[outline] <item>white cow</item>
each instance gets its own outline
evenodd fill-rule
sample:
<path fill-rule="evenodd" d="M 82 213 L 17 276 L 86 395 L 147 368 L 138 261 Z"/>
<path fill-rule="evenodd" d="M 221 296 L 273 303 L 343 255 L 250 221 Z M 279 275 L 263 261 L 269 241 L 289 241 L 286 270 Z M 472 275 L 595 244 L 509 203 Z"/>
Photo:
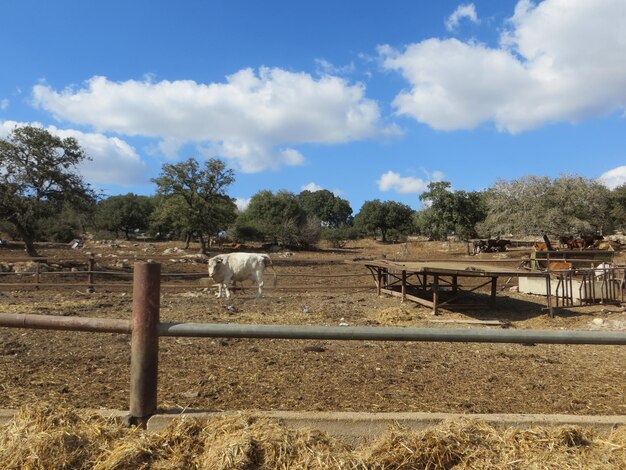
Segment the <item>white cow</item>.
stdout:
<path fill-rule="evenodd" d="M 257 298 L 261 297 L 264 284 L 263 276 L 265 267 L 269 265 L 274 272 L 274 284 L 276 284 L 276 273 L 273 268 L 271 258 L 266 254 L 246 253 L 237 252 L 228 254 L 218 255 L 209 259 L 208 264 L 208 274 L 214 281 L 218 283 L 218 292 L 217 297 L 220 298 L 225 294 L 228 299 L 232 296 L 229 288 L 233 282 L 239 282 L 247 280 L 251 280 L 256 282 L 258 286 Z"/>

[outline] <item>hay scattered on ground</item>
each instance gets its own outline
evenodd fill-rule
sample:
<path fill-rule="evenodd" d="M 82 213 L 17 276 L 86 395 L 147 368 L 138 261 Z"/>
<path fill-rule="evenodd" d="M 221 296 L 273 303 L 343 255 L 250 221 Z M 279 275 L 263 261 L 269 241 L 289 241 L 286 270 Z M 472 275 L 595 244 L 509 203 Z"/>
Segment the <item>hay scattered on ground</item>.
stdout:
<path fill-rule="evenodd" d="M 597 435 L 592 430 L 571 426 L 555 428 L 510 429 L 498 430 L 483 422 L 471 420 L 443 424 L 426 431 L 415 432 L 395 427 L 376 440 L 354 449 L 320 431 L 297 431 L 284 428 L 275 420 L 251 417 L 245 413 L 203 421 L 192 419 L 178 420 L 161 433 L 148 433 L 142 430 L 125 428 L 117 421 L 84 411 L 37 406 L 22 409 L 10 423 L 0 427 L 0 469 L 48 469 L 53 468 L 105 470 L 114 469 L 307 469 L 531 469 L 626 469 L 626 427 L 619 428 L 607 437 Z"/>
<path fill-rule="evenodd" d="M 373 313 L 372 317 L 379 325 L 386 326 L 414 326 L 416 318 L 419 317 L 418 309 L 416 309 L 414 305 L 407 306 L 401 305 L 399 306 L 386 308 L 378 310 Z"/>
<path fill-rule="evenodd" d="M 423 432 L 408 432 L 399 428 L 390 430 L 368 449 L 363 449 L 361 455 L 371 468 L 411 469 L 415 468 L 452 469 L 626 469 L 626 428 L 621 428 L 613 432 L 609 438 L 604 439 L 589 429 L 573 426 L 534 428 L 523 430 L 511 428 L 498 430 L 484 422 L 466 419 L 456 423 L 447 423 Z"/>

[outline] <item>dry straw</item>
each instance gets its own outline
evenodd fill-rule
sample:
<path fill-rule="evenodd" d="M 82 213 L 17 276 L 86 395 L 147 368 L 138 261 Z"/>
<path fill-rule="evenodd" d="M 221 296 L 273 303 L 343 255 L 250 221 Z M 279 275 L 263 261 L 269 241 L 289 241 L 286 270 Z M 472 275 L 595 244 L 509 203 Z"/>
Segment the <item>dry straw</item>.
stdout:
<path fill-rule="evenodd" d="M 518 429 L 497 429 L 483 422 L 469 419 L 454 423 L 445 423 L 426 431 L 414 432 L 396 427 L 390 429 L 375 441 L 364 443 L 360 448 L 352 448 L 320 431 L 298 431 L 286 429 L 278 421 L 242 414 L 218 417 L 203 421 L 194 419 L 178 420 L 161 433 L 148 433 L 142 430 L 125 428 L 117 421 L 84 411 L 37 406 L 22 409 L 10 423 L 0 427 L 0 468 L 7 469 L 216 469 L 248 470 L 253 469 L 586 469 L 626 469 L 626 428 L 620 427 L 608 436 L 601 436 L 588 429 L 573 427 Z"/>

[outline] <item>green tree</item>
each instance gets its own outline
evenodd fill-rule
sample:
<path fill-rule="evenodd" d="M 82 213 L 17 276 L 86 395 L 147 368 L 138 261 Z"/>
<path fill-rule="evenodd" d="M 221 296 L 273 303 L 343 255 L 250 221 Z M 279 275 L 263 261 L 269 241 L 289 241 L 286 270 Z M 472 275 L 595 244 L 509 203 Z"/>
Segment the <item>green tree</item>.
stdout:
<path fill-rule="evenodd" d="M 428 186 L 428 190 L 420 195 L 420 200 L 426 202 L 428 207 L 419 212 L 416 218 L 416 226 L 419 232 L 432 238 L 440 240 L 446 239 L 448 235 L 454 234 L 466 240 L 476 235 L 476 225 L 486 217 L 486 210 L 483 195 L 477 192 L 455 191 L 450 191 L 451 183 L 445 182 L 431 182 Z"/>
<path fill-rule="evenodd" d="M 312 191 L 304 190 L 296 197 L 306 212 L 318 218 L 325 227 L 335 228 L 350 224 L 353 212 L 348 201 L 334 195 L 331 191 L 326 190 Z"/>
<path fill-rule="evenodd" d="M 355 240 L 359 238 L 360 234 L 359 230 L 355 227 L 350 225 L 344 225 L 339 227 L 331 227 L 325 228 L 321 231 L 320 238 L 329 242 L 333 248 L 344 248 L 349 240 Z"/>
<path fill-rule="evenodd" d="M 287 191 L 280 191 L 275 194 L 268 190 L 263 190 L 252 196 L 247 209 L 239 217 L 236 224 L 237 232 L 241 234 L 258 234 L 265 238 L 271 239 L 274 243 L 289 246 L 305 246 L 318 241 L 321 228 L 319 219 L 312 217 L 304 210 L 295 194 Z"/>
<path fill-rule="evenodd" d="M 64 207 L 71 207 L 80 212 L 93 211 L 96 195 L 77 172 L 77 165 L 88 158 L 76 140 L 70 137 L 63 139 L 53 135 L 44 129 L 28 126 L 15 128 L 6 139 L 0 139 L 0 217 L 12 224 L 25 244 L 27 253 L 31 256 L 38 256 L 34 243 L 41 235 L 40 221 L 60 214 Z"/>
<path fill-rule="evenodd" d="M 142 231 L 148 228 L 151 215 L 154 209 L 154 203 L 152 198 L 147 196 L 141 196 L 131 193 L 125 195 L 111 196 L 99 202 L 96 210 L 95 221 L 96 228 L 115 233 L 116 238 L 120 232 L 124 233 L 126 239 L 129 239 L 130 233 L 140 229 Z"/>
<path fill-rule="evenodd" d="M 610 194 L 611 213 L 611 221 L 614 228 L 622 231 L 626 231 L 626 183 L 613 189 Z"/>
<path fill-rule="evenodd" d="M 75 208 L 68 204 L 64 204 L 60 212 L 37 222 L 38 230 L 41 235 L 42 239 L 58 242 L 67 243 L 74 239 L 79 238 L 89 225 L 89 220 L 92 215 L 92 209 L 86 212 Z"/>
<path fill-rule="evenodd" d="M 195 159 L 191 158 L 186 161 L 176 164 L 164 164 L 160 176 L 152 180 L 157 186 L 158 204 L 155 209 L 154 218 L 158 223 L 170 224 L 189 236 L 197 236 L 200 243 L 200 249 L 203 254 L 206 250 L 206 241 L 204 235 L 215 235 L 226 228 L 236 220 L 236 204 L 226 193 L 227 188 L 235 181 L 234 172 L 226 167 L 224 162 L 218 159 L 209 159 L 202 168 Z"/>
<path fill-rule="evenodd" d="M 376 199 L 371 201 L 366 201 L 359 212 L 355 217 L 354 222 L 355 226 L 366 233 L 375 235 L 379 233 L 383 242 L 388 242 L 388 235 L 393 233 L 405 235 L 411 231 L 412 225 L 411 219 L 414 211 L 407 205 L 393 201 L 388 201 L 382 202 Z"/>

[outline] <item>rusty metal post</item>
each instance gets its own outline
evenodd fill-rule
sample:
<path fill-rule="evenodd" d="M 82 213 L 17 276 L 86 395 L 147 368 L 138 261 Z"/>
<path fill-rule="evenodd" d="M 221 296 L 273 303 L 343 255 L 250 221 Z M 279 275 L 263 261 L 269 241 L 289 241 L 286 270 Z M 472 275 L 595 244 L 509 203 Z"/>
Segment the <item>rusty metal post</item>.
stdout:
<path fill-rule="evenodd" d="M 95 266 L 95 260 L 94 255 L 93 253 L 89 253 L 88 266 L 87 268 L 88 272 L 88 292 L 94 292 L 94 276 L 93 274 Z"/>
<path fill-rule="evenodd" d="M 402 270 L 402 276 L 401 295 L 402 295 L 401 300 L 402 303 L 406 301 L 407 274 L 406 270 Z"/>
<path fill-rule="evenodd" d="M 131 421 L 141 425 L 156 411 L 157 399 L 158 352 L 158 332 L 160 301 L 160 281 L 161 265 L 157 263 L 136 262 L 134 265 L 131 352 L 130 414 Z"/>
<path fill-rule="evenodd" d="M 41 265 L 39 261 L 36 261 L 36 265 L 35 282 L 36 286 L 35 289 L 38 290 L 39 290 L 40 279 L 40 275 L 41 269 L 40 267 Z"/>
<path fill-rule="evenodd" d="M 554 316 L 554 311 L 552 306 L 551 295 L 551 282 L 550 275 L 549 273 L 545 276 L 546 286 L 546 295 L 547 309 L 549 313 L 549 315 L 552 319 Z M 557 305 L 558 307 L 558 302 Z"/>

